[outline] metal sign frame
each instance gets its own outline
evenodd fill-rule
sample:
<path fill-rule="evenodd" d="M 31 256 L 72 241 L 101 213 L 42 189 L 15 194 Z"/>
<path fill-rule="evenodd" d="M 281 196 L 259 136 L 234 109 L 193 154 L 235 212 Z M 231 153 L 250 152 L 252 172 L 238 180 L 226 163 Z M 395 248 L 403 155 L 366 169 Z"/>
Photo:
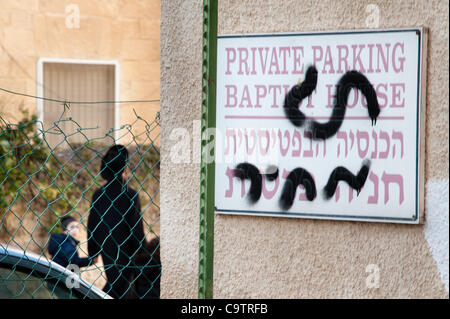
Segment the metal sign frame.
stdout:
<path fill-rule="evenodd" d="M 415 32 L 418 36 L 417 95 L 417 121 L 416 125 L 417 129 L 416 144 L 416 169 L 415 210 L 411 218 L 390 217 L 337 215 L 331 214 L 317 214 L 305 212 L 293 212 L 287 213 L 267 211 L 241 210 L 236 210 L 215 208 L 216 214 L 262 216 L 275 217 L 298 218 L 355 221 L 418 224 L 424 222 L 424 179 L 425 157 L 425 126 L 426 104 L 426 77 L 427 71 L 426 67 L 427 55 L 427 29 L 423 27 L 409 27 L 411 28 L 348 30 L 326 31 L 289 33 L 245 34 L 240 34 L 220 35 L 217 39 L 236 38 L 252 38 L 302 36 L 331 35 L 377 33 Z"/>

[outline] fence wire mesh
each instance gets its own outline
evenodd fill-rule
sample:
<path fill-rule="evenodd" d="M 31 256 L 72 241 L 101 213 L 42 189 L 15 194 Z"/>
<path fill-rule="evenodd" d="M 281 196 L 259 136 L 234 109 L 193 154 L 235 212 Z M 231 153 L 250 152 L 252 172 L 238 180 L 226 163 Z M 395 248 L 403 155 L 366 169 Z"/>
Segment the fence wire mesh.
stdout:
<path fill-rule="evenodd" d="M 149 122 L 134 113 L 134 121 L 117 129 L 111 128 L 104 136 L 93 137 L 85 133 L 99 128 L 84 128 L 66 113 L 72 104 L 68 102 L 62 104 L 60 118 L 47 128 L 34 116 L 30 116 L 25 112 L 22 120 L 16 124 L 0 119 L 0 298 L 90 298 L 105 297 L 100 290 L 115 298 L 159 298 L 159 280 L 161 272 L 159 257 L 159 170 L 160 164 L 159 141 L 159 112 L 153 121 Z"/>

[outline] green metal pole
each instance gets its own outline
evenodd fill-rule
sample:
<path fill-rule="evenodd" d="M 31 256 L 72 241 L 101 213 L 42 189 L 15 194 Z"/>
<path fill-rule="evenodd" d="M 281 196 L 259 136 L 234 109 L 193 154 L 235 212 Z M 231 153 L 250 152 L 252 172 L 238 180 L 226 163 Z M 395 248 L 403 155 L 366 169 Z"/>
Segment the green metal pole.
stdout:
<path fill-rule="evenodd" d="M 200 206 L 199 245 L 199 256 L 198 297 L 201 299 L 208 299 L 213 298 L 213 265 L 214 243 L 214 192 L 215 168 L 214 161 L 207 160 L 207 144 L 212 142 L 204 138 L 203 134 L 207 129 L 216 127 L 216 76 L 217 54 L 217 29 L 218 5 L 217 0 L 204 0 L 203 5 L 203 28 L 202 51 L 202 105 L 201 130 L 202 134 L 201 151 L 200 182 Z"/>

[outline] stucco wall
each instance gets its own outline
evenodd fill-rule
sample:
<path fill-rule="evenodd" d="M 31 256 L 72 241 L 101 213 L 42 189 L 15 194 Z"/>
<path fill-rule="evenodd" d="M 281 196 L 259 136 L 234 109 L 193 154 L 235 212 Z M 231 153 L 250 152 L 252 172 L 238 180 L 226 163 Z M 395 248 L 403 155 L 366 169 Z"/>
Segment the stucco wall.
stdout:
<path fill-rule="evenodd" d="M 57 58 L 105 60 L 119 60 L 121 72 L 120 81 L 120 100 L 136 100 L 159 99 L 160 69 L 159 27 L 160 23 L 160 0 L 75 0 L 0 0 L 0 87 L 15 91 L 32 95 L 37 95 L 36 62 L 40 57 Z M 20 97 L 0 92 L 0 114 L 12 121 L 17 120 L 17 111 L 20 104 L 32 112 L 36 111 L 36 103 L 34 99 Z M 121 104 L 121 125 L 136 119 L 132 109 L 151 123 L 160 107 L 159 103 L 146 104 Z M 78 5 L 80 15 L 79 28 L 66 28 L 66 18 L 73 13 L 73 9 L 66 13 L 66 7 L 71 4 Z M 142 127 L 135 126 L 136 131 L 142 132 Z"/>
<path fill-rule="evenodd" d="M 171 139 L 171 133 L 174 128 L 185 128 L 191 133 L 194 125 L 193 121 L 200 120 L 201 102 L 201 54 L 202 6 L 201 1 L 163 1 L 161 11 L 161 155 L 161 195 L 160 199 L 161 249 L 162 274 L 161 281 L 161 298 L 197 298 L 198 257 L 199 193 L 200 176 L 199 172 L 200 164 L 196 163 L 175 164 L 171 162 L 170 148 L 177 141 Z"/>
<path fill-rule="evenodd" d="M 219 2 L 219 34 L 331 30 L 366 28 L 366 6 L 372 2 L 380 8 L 379 28 L 422 26 L 429 27 L 426 142 L 426 224 L 415 226 L 407 225 L 327 221 L 239 216 L 215 215 L 214 297 L 219 298 L 236 298 L 259 297 L 270 298 L 381 297 L 448 297 L 448 124 L 448 1 L 298 1 L 253 1 L 244 3 L 236 0 Z M 199 186 L 199 164 L 176 164 L 170 162 L 170 147 L 178 141 L 171 139 L 172 129 L 182 127 L 192 131 L 193 120 L 200 120 L 201 100 L 201 55 L 202 9 L 200 1 L 166 2 L 162 4 L 161 44 L 162 161 L 161 168 L 162 296 L 168 298 L 197 297 Z M 378 265 L 380 278 L 379 288 L 369 289 L 366 285 L 367 278 L 366 267 L 370 264 Z"/>

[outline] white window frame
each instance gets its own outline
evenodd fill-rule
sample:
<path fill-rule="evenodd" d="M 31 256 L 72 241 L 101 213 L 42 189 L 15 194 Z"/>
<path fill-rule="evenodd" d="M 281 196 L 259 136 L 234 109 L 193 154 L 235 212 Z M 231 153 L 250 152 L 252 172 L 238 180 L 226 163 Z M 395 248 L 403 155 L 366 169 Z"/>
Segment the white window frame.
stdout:
<path fill-rule="evenodd" d="M 120 120 L 120 103 L 117 102 L 120 100 L 120 65 L 118 60 L 103 60 L 81 59 L 59 58 L 52 58 L 40 57 L 37 62 L 37 96 L 42 98 L 44 93 L 43 86 L 43 63 L 54 63 L 77 64 L 109 65 L 114 66 L 114 73 L 115 77 L 114 82 L 114 130 L 114 138 L 117 142 L 119 138 Z M 37 99 L 36 112 L 38 123 L 38 132 L 43 130 L 44 116 L 44 100 L 40 99 Z M 58 97 L 50 97 L 55 99 Z"/>

